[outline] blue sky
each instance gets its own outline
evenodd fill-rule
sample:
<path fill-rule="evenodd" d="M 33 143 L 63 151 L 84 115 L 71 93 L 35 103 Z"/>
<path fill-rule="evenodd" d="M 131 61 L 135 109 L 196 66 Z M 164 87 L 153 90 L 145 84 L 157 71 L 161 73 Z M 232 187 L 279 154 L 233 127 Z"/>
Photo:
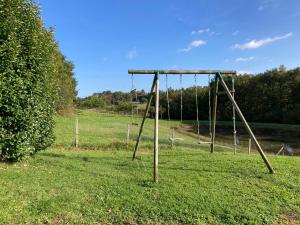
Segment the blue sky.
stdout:
<path fill-rule="evenodd" d="M 92 0 L 79 1 L 69 0 L 39 0 L 42 12 L 42 16 L 47 27 L 56 26 L 56 36 L 62 51 L 75 65 L 75 72 L 78 83 L 79 96 L 84 97 L 96 92 L 107 90 L 119 90 L 126 91 L 130 90 L 131 84 L 130 75 L 126 74 L 128 69 L 233 69 L 238 71 L 258 73 L 284 64 L 288 68 L 300 67 L 300 0 L 294 0 L 186 0 L 182 1 L 160 0 Z M 136 88 L 149 90 L 151 83 L 151 76 L 135 76 Z M 178 88 L 179 78 L 175 76 L 170 78 L 170 85 Z M 184 79 L 184 86 L 191 86 L 193 78 L 189 76 Z M 207 82 L 207 77 L 198 78 L 200 86 Z"/>

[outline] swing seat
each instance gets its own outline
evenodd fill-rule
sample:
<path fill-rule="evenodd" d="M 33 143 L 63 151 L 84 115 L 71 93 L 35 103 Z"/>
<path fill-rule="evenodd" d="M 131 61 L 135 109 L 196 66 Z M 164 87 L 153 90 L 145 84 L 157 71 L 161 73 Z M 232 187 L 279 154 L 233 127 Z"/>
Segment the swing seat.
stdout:
<path fill-rule="evenodd" d="M 211 144 L 213 142 L 207 142 L 199 141 L 198 144 Z"/>
<path fill-rule="evenodd" d="M 181 140 L 181 141 L 185 139 L 182 138 L 169 138 L 169 140 L 173 142 L 173 141 L 180 140 Z"/>

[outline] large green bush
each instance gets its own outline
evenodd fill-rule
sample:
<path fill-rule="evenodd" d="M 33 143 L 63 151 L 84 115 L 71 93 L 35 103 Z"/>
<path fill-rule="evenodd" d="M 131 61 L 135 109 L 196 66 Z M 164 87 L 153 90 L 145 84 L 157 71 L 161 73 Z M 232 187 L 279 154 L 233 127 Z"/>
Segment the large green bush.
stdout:
<path fill-rule="evenodd" d="M 40 16 L 38 7 L 30 1 L 24 0 L 0 0 L 0 158 L 3 160 L 17 160 L 37 152 L 44 149 L 52 143 L 53 139 L 53 134 L 52 134 L 54 106 L 57 89 L 55 83 L 55 79 L 57 71 L 54 54 L 55 48 L 55 44 L 52 32 L 47 31 L 44 26 Z"/>

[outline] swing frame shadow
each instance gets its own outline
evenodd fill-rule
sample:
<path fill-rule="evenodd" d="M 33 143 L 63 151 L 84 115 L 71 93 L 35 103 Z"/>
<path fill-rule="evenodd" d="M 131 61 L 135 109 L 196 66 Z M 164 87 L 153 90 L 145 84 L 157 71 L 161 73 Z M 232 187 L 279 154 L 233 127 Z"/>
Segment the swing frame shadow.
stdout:
<path fill-rule="evenodd" d="M 233 106 L 233 111 L 237 113 L 249 134 L 249 135 L 254 142 L 256 146 L 258 151 L 262 158 L 270 173 L 271 174 L 275 173 L 275 172 L 256 138 L 241 111 L 234 98 L 234 90 L 232 93 L 229 89 L 223 78 L 223 75 L 230 76 L 234 76 L 238 73 L 233 70 L 128 70 L 128 74 L 149 75 L 154 75 L 154 77 L 152 85 L 151 90 L 148 96 L 148 100 L 146 108 L 141 125 L 139 130 L 139 134 L 137 138 L 132 160 L 136 160 L 136 155 L 143 130 L 144 124 L 147 117 L 153 96 L 155 97 L 155 109 L 154 132 L 154 171 L 153 176 L 154 182 L 158 183 L 158 149 L 159 151 L 158 141 L 159 133 L 158 135 L 159 123 L 159 74 L 182 75 L 196 75 L 200 74 L 205 75 L 215 75 L 214 83 L 215 87 L 214 89 L 213 104 L 212 117 L 211 124 L 212 128 L 211 143 L 211 153 L 214 153 L 215 139 L 216 113 L 217 109 L 218 92 L 219 82 L 222 85 L 227 95 Z M 234 147 L 234 151 L 236 151 L 235 146 Z M 234 118 L 235 120 L 235 113 Z"/>

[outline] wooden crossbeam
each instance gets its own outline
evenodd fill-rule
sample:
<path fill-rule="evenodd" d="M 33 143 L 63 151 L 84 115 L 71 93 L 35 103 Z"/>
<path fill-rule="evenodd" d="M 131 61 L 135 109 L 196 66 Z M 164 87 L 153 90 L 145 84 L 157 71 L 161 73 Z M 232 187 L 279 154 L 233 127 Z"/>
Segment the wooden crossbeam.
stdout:
<path fill-rule="evenodd" d="M 215 74 L 219 73 L 223 75 L 235 75 L 238 73 L 234 70 L 128 70 L 128 74 L 169 74 L 173 75 L 178 74 L 193 74 L 191 75 L 200 74 L 206 75 L 209 74 Z"/>

